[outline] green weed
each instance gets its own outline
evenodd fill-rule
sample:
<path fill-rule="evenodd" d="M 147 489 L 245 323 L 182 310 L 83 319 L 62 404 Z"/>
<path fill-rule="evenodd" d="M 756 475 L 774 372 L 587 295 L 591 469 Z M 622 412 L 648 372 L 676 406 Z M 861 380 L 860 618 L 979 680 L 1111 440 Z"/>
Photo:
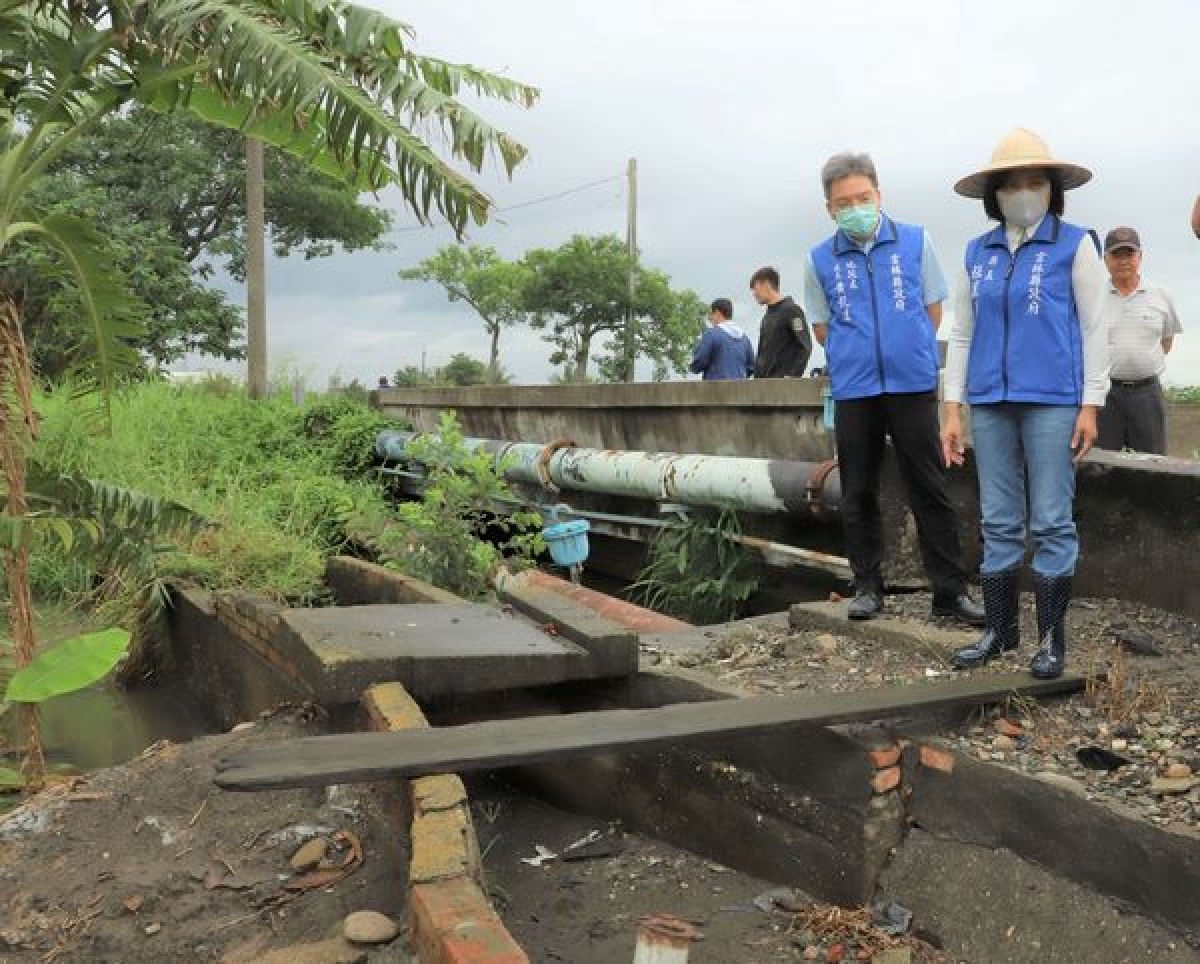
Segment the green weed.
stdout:
<path fill-rule="evenodd" d="M 740 607 L 759 589 L 748 552 L 731 538 L 742 532 L 736 513 L 726 508 L 714 517 L 707 515 L 691 517 L 685 524 L 663 529 L 652 546 L 648 563 L 631 589 L 642 604 L 661 612 L 702 625 L 728 621 L 736 618 Z"/>

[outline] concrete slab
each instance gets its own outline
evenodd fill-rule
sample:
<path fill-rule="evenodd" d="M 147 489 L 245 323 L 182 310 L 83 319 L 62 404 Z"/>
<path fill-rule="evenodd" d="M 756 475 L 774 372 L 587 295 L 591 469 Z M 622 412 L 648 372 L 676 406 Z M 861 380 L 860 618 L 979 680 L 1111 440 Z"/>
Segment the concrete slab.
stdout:
<path fill-rule="evenodd" d="M 978 639 L 979 630 L 945 626 L 933 622 L 886 615 L 865 621 L 852 621 L 846 618 L 847 602 L 820 601 L 794 604 L 789 610 L 788 621 L 792 629 L 834 633 L 855 638 L 877 642 L 883 645 L 921 653 L 942 662 L 954 651 Z"/>
<path fill-rule="evenodd" d="M 638 672 L 638 636 L 627 628 L 569 598 L 543 588 L 527 587 L 512 579 L 497 581 L 497 593 L 500 598 L 539 624 L 553 626 L 560 635 L 584 648 L 595 661 L 598 676 L 626 676 Z"/>
<path fill-rule="evenodd" d="M 402 683 L 417 700 L 454 693 L 472 693 L 557 683 L 597 675 L 589 652 L 569 641 L 546 633 L 530 623 L 486 606 L 464 603 L 433 603 L 358 606 L 291 610 L 281 615 L 281 642 L 312 682 L 318 701 L 336 703 L 355 701 L 369 685 L 390 680 Z"/>

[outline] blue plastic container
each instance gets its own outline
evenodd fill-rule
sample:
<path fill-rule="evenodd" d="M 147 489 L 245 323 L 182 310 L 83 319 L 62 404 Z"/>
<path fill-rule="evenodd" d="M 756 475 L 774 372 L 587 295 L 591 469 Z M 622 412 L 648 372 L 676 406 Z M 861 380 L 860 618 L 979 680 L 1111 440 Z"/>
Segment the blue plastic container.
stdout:
<path fill-rule="evenodd" d="M 830 390 L 827 386 L 822 392 L 823 408 L 823 424 L 826 431 L 833 432 L 835 428 L 835 415 L 836 405 Z"/>
<path fill-rule="evenodd" d="M 555 564 L 568 568 L 584 564 L 589 554 L 588 532 L 591 526 L 587 520 L 577 519 L 550 525 L 543 529 L 542 534 Z"/>

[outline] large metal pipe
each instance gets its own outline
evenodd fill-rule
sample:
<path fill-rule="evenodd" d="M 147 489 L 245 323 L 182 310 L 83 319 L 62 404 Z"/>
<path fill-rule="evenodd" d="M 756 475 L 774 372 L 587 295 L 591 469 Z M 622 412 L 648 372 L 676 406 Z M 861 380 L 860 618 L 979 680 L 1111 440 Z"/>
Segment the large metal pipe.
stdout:
<path fill-rule="evenodd" d="M 489 452 L 508 481 L 561 489 L 628 497 L 700 507 L 721 507 L 754 512 L 800 512 L 818 514 L 840 510 L 840 482 L 834 461 L 818 463 L 753 458 L 588 449 L 556 443 L 548 444 L 469 438 L 464 441 L 469 450 Z M 420 463 L 411 448 L 417 433 L 386 430 L 377 436 L 376 453 L 385 460 Z"/>

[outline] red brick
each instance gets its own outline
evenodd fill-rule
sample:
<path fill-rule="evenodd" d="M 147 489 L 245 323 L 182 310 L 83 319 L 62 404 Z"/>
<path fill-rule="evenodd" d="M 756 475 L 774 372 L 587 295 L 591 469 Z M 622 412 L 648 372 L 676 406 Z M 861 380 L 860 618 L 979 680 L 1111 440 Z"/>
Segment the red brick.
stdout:
<path fill-rule="evenodd" d="M 419 964 L 529 964 L 528 957 L 507 931 L 480 888 L 468 878 L 414 885 L 411 892 L 412 938 Z"/>
<path fill-rule="evenodd" d="M 867 755 L 872 765 L 877 769 L 883 769 L 895 766 L 899 763 L 901 756 L 901 748 L 897 745 L 887 747 L 880 747 L 869 750 Z"/>
<path fill-rule="evenodd" d="M 897 766 L 891 766 L 877 771 L 872 780 L 872 785 L 875 792 L 879 794 L 889 792 L 899 786 L 901 779 L 901 768 Z"/>
<path fill-rule="evenodd" d="M 1022 727 L 1004 718 L 999 718 L 994 723 L 994 729 L 1000 734 L 1012 738 L 1020 737 L 1024 732 Z"/>
<path fill-rule="evenodd" d="M 953 772 L 955 765 L 955 758 L 952 752 L 935 747 L 923 745 L 920 748 L 920 763 L 925 767 L 947 773 Z"/>

